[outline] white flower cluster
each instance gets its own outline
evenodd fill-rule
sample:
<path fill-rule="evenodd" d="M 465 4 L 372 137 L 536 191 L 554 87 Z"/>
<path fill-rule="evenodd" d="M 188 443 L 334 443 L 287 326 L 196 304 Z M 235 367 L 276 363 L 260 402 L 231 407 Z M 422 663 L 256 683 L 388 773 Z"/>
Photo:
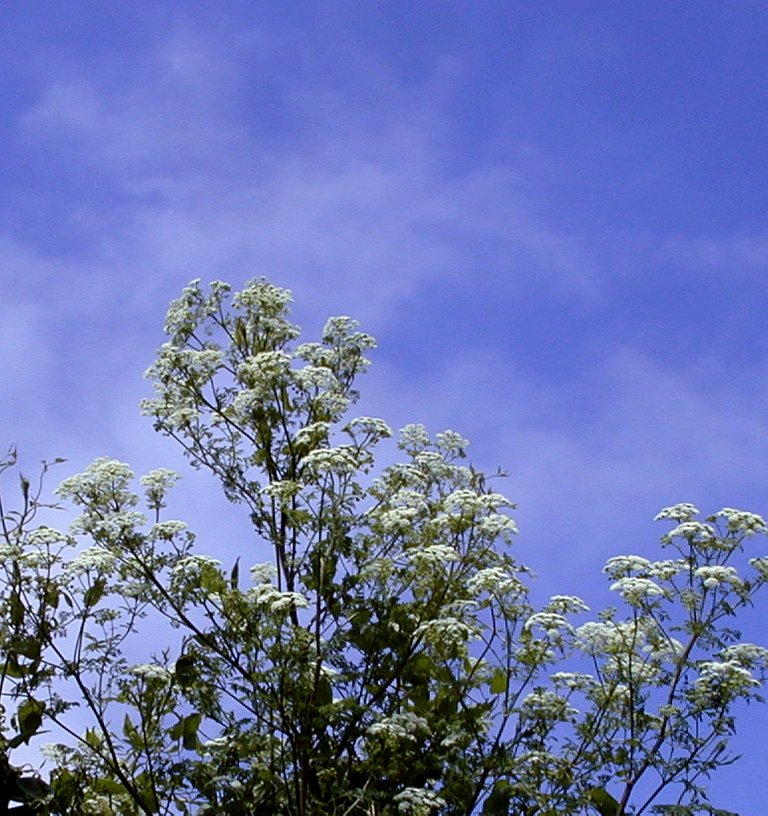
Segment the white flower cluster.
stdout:
<path fill-rule="evenodd" d="M 175 537 L 183 533 L 187 532 L 188 528 L 185 522 L 178 520 L 165 520 L 154 523 L 150 530 L 150 537 L 154 539 L 166 540 L 170 541 Z M 187 533 L 189 537 L 193 537 L 191 533 Z"/>
<path fill-rule="evenodd" d="M 757 571 L 761 578 L 768 580 L 768 556 L 761 557 L 750 559 L 749 564 Z"/>
<path fill-rule="evenodd" d="M 397 804 L 399 813 L 405 814 L 408 816 L 426 816 L 435 810 L 446 806 L 447 802 L 431 790 L 420 788 L 408 787 L 394 796 L 394 800 Z"/>
<path fill-rule="evenodd" d="M 589 611 L 589 608 L 582 599 L 576 596 L 566 595 L 552 595 L 544 611 L 562 614 L 568 613 L 573 614 Z"/>
<path fill-rule="evenodd" d="M 171 470 L 163 468 L 153 470 L 141 477 L 140 482 L 145 488 L 148 505 L 151 509 L 159 509 L 163 507 L 163 500 L 166 493 L 180 478 L 178 474 Z"/>
<path fill-rule="evenodd" d="M 595 678 L 591 675 L 586 673 L 570 672 L 556 672 L 549 677 L 556 686 L 561 686 L 571 691 L 586 691 L 594 687 L 597 682 Z"/>
<path fill-rule="evenodd" d="M 425 643 L 435 646 L 446 646 L 461 647 L 476 634 L 475 630 L 465 622 L 455 617 L 446 617 L 432 620 L 421 623 L 414 632 L 414 637 L 422 637 Z"/>
<path fill-rule="evenodd" d="M 735 661 L 741 665 L 751 669 L 757 667 L 768 668 L 768 649 L 751 643 L 742 643 L 732 645 L 726 648 L 721 652 L 720 657 L 726 661 Z"/>
<path fill-rule="evenodd" d="M 731 658 L 722 662 L 714 661 L 706 661 L 699 664 L 700 674 L 695 682 L 690 694 L 695 704 L 701 708 L 719 708 L 739 696 L 750 697 L 754 687 L 759 685 L 759 681 L 753 677 L 751 671 L 738 660 Z"/>
<path fill-rule="evenodd" d="M 525 593 L 525 587 L 519 579 L 506 568 L 499 566 L 494 566 L 479 570 L 467 581 L 467 588 L 473 594 L 479 594 L 485 592 L 493 594 L 520 596 Z"/>
<path fill-rule="evenodd" d="M 459 554 L 454 548 L 446 544 L 435 544 L 422 548 L 414 548 L 408 551 L 407 555 L 410 562 L 420 571 L 440 568 L 451 562 L 459 561 Z"/>
<path fill-rule="evenodd" d="M 253 565 L 250 569 L 250 574 L 254 583 L 269 583 L 271 580 L 277 573 L 276 567 L 271 563 L 267 562 L 264 562 Z"/>
<path fill-rule="evenodd" d="M 747 535 L 751 535 L 757 533 L 764 533 L 768 532 L 768 526 L 763 518 L 759 515 L 744 511 L 732 508 L 723 508 L 714 515 L 727 521 L 729 531 L 734 532 L 742 532 Z"/>
<path fill-rule="evenodd" d="M 355 448 L 346 445 L 333 448 L 318 448 L 309 452 L 301 461 L 302 466 L 315 473 L 333 473 L 341 475 L 356 473 L 359 463 Z"/>
<path fill-rule="evenodd" d="M 651 579 L 633 576 L 621 578 L 610 586 L 610 590 L 618 592 L 629 605 L 636 606 L 640 606 L 655 599 L 661 598 L 667 596 L 665 590 L 653 581 Z"/>
<path fill-rule="evenodd" d="M 100 573 L 107 573 L 112 571 L 117 561 L 116 556 L 108 550 L 100 546 L 96 545 L 88 548 L 81 552 L 66 565 L 65 572 L 71 576 L 79 576 L 87 573 L 93 570 Z"/>
<path fill-rule="evenodd" d="M 669 519 L 680 522 L 688 521 L 699 514 L 699 510 L 693 504 L 687 503 L 680 503 L 675 505 L 663 508 L 654 518 L 654 520 L 662 520 Z"/>
<path fill-rule="evenodd" d="M 392 435 L 392 430 L 383 419 L 372 417 L 362 416 L 354 418 L 346 424 L 343 429 L 346 433 L 354 438 L 360 435 L 364 435 L 374 441 L 391 437 Z"/>
<path fill-rule="evenodd" d="M 552 722 L 563 722 L 572 719 L 579 711 L 572 707 L 566 698 L 561 696 L 550 690 L 538 688 L 526 696 L 522 704 L 522 716 L 529 719 L 538 719 Z"/>
<path fill-rule="evenodd" d="M 561 644 L 565 634 L 571 634 L 575 631 L 572 626 L 563 615 L 555 612 L 542 611 L 533 614 L 524 622 L 523 629 L 524 632 L 533 632 L 533 630 L 538 630 L 549 640 L 557 644 Z"/>
<path fill-rule="evenodd" d="M 42 526 L 30 532 L 26 539 L 27 546 L 36 547 L 45 547 L 57 544 L 68 542 L 67 536 L 61 532 L 45 526 Z"/>
<path fill-rule="evenodd" d="M 710 589 L 718 588 L 724 585 L 728 585 L 738 588 L 743 587 L 743 583 L 739 577 L 737 570 L 733 567 L 721 565 L 710 565 L 695 568 L 694 575 L 702 580 L 703 586 Z"/>
<path fill-rule="evenodd" d="M 398 445 L 401 449 L 410 452 L 416 452 L 426 450 L 430 444 L 430 439 L 428 434 L 424 425 L 420 424 L 409 424 L 400 430 L 400 437 Z"/>
<path fill-rule="evenodd" d="M 406 741 L 415 742 L 428 736 L 430 731 L 428 721 L 412 712 L 404 712 L 391 715 L 369 726 L 367 733 L 371 736 L 380 736 L 388 742 Z"/>
<path fill-rule="evenodd" d="M 278 590 L 275 586 L 269 583 L 261 583 L 247 592 L 248 599 L 259 606 L 268 607 L 271 613 L 286 612 L 292 608 L 306 608 L 310 605 L 306 597 L 297 592 L 287 592 Z"/>
<path fill-rule="evenodd" d="M 129 669 L 129 673 L 148 682 L 160 683 L 165 684 L 169 683 L 172 677 L 172 673 L 167 669 L 157 664 L 139 664 L 133 666 Z"/>
<path fill-rule="evenodd" d="M 438 450 L 446 454 L 456 456 L 463 456 L 465 451 L 469 444 L 469 441 L 456 432 L 451 430 L 446 430 L 435 435 L 435 445 Z"/>
<path fill-rule="evenodd" d="M 635 555 L 624 555 L 612 557 L 608 560 L 603 568 L 603 572 L 607 574 L 613 579 L 629 575 L 633 573 L 642 573 L 647 574 L 651 568 L 651 562 L 645 558 Z"/>
<path fill-rule="evenodd" d="M 700 544 L 713 543 L 716 539 L 715 530 L 708 524 L 696 521 L 683 521 L 661 538 L 662 542 L 670 542 L 676 538 L 686 539 Z"/>
<path fill-rule="evenodd" d="M 139 499 L 129 489 L 129 484 L 135 475 L 127 464 L 113 459 L 102 457 L 95 460 L 84 472 L 64 480 L 55 491 L 56 495 L 66 499 L 72 499 L 77 505 L 87 505 L 94 502 L 102 507 L 109 506 L 124 508 L 135 506 Z"/>

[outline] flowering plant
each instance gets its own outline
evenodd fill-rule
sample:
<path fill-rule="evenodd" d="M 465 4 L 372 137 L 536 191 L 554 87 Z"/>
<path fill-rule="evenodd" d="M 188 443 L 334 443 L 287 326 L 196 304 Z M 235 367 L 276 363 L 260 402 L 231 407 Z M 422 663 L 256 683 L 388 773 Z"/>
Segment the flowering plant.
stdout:
<path fill-rule="evenodd" d="M 229 500 L 244 507 L 253 528 L 253 546 L 232 565 L 201 553 L 185 524 L 162 515 L 177 475 L 162 468 L 142 477 L 140 497 L 128 465 L 105 458 L 60 483 L 57 496 L 80 513 L 65 533 L 39 523 L 43 492 L 22 481 L 22 506 L 10 511 L 1 505 L 0 582 L 0 695 L 7 717 L 0 723 L 7 796 L 36 812 L 68 814 L 383 814 L 560 814 L 725 813 L 709 805 L 703 781 L 730 757 L 734 703 L 757 698 L 768 654 L 727 626 L 768 580 L 768 556 L 741 563 L 746 539 L 768 532 L 761 516 L 726 508 L 702 521 L 692 504 L 674 505 L 657 516 L 675 526 L 661 538 L 674 557 L 655 561 L 631 555 L 612 557 L 605 568 L 618 605 L 579 625 L 573 619 L 590 611 L 578 597 L 557 595 L 538 610 L 527 596 L 528 571 L 511 554 L 514 505 L 490 487 L 491 479 L 462 462 L 468 442 L 451 430 L 431 438 L 421 425 L 408 425 L 399 434 L 400 461 L 377 471 L 376 452 L 393 432 L 377 417 L 348 417 L 373 339 L 347 317 L 330 318 L 318 342 L 298 343 L 299 330 L 289 319 L 290 293 L 256 279 L 234 296 L 225 283 L 190 284 L 167 312 L 166 341 L 149 371 L 156 393 L 142 405 L 158 431 L 178 441 L 194 466 L 214 473 Z M 46 732 L 58 736 L 44 750 L 53 768 L 47 781 L 9 763 L 13 752 Z"/>

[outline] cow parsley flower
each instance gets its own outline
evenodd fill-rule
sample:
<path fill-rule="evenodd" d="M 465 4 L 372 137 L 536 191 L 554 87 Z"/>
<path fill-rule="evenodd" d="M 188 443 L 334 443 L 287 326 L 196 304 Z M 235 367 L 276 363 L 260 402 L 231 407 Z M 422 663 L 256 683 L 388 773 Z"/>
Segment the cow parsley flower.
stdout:
<path fill-rule="evenodd" d="M 422 788 L 408 787 L 394 796 L 393 799 L 397 804 L 399 813 L 409 816 L 426 816 L 435 810 L 446 806 L 446 801 L 432 791 Z"/>
<path fill-rule="evenodd" d="M 729 531 L 734 532 L 740 531 L 747 535 L 752 535 L 756 533 L 764 533 L 768 532 L 768 526 L 763 518 L 759 515 L 731 508 L 723 508 L 714 515 L 727 521 Z"/>
<path fill-rule="evenodd" d="M 740 587 L 744 584 L 739 577 L 737 571 L 734 567 L 719 565 L 711 565 L 709 566 L 703 566 L 695 569 L 694 575 L 702 580 L 703 584 L 706 588 L 717 588 L 724 584 L 728 584 L 736 587 Z"/>
<path fill-rule="evenodd" d="M 690 520 L 695 516 L 699 514 L 699 510 L 692 504 L 688 503 L 680 503 L 662 509 L 654 518 L 654 520 L 661 520 L 670 519 L 681 522 Z"/>
<path fill-rule="evenodd" d="M 603 572 L 607 574 L 612 578 L 617 578 L 630 575 L 632 573 L 648 573 L 651 568 L 651 562 L 642 557 L 634 555 L 624 555 L 612 557 L 608 560 L 603 568 Z"/>
<path fill-rule="evenodd" d="M 129 673 L 146 681 L 165 684 L 170 682 L 172 675 L 168 669 L 156 664 L 139 664 L 133 666 L 129 669 Z"/>
<path fill-rule="evenodd" d="M 74 576 L 82 575 L 92 570 L 102 573 L 110 572 L 115 566 L 117 559 L 113 553 L 106 549 L 97 545 L 88 548 L 82 551 L 66 565 L 65 570 L 69 575 Z"/>
<path fill-rule="evenodd" d="M 428 721 L 422 717 L 412 712 L 400 712 L 384 718 L 368 727 L 367 732 L 370 736 L 381 736 L 387 741 L 398 741 L 402 740 L 414 742 L 429 735 L 430 731 Z"/>
<path fill-rule="evenodd" d="M 416 568 L 421 570 L 441 567 L 448 563 L 459 560 L 459 554 L 454 548 L 446 544 L 435 544 L 422 548 L 414 548 L 408 552 L 408 559 L 413 563 Z"/>
<path fill-rule="evenodd" d="M 692 521 L 684 521 L 679 524 L 669 532 L 663 536 L 661 540 L 666 543 L 670 542 L 676 538 L 683 538 L 695 541 L 699 543 L 713 542 L 716 538 L 715 531 L 711 526 L 702 522 Z"/>
<path fill-rule="evenodd" d="M 610 586 L 610 590 L 619 592 L 627 603 L 631 605 L 638 605 L 655 598 L 663 597 L 667 594 L 664 589 L 650 579 L 638 577 L 625 577 L 620 579 Z"/>

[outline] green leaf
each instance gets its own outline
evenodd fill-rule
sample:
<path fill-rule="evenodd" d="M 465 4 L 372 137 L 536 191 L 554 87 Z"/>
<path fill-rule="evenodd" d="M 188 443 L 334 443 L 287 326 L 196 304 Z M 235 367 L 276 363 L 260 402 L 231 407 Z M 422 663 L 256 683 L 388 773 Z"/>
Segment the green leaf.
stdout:
<path fill-rule="evenodd" d="M 197 734 L 202 715 L 197 712 L 187 716 L 183 719 L 182 732 L 182 739 L 183 747 L 188 750 L 193 750 L 197 748 L 198 744 L 198 739 Z"/>
<path fill-rule="evenodd" d="M 238 589 L 239 585 L 239 565 L 240 557 L 238 557 L 231 571 L 230 578 L 230 588 L 234 590 Z"/>
<path fill-rule="evenodd" d="M 620 803 L 604 789 L 600 788 L 593 788 L 589 793 L 589 799 L 595 809 L 600 816 L 619 816 L 620 812 Z"/>
<path fill-rule="evenodd" d="M 94 607 L 104 595 L 106 588 L 106 581 L 102 578 L 98 578 L 87 590 L 84 595 L 84 605 L 87 607 Z"/>
<path fill-rule="evenodd" d="M 87 728 L 84 735 L 84 740 L 88 746 L 95 749 L 100 749 L 102 741 L 100 737 L 97 732 L 93 729 Z"/>
<path fill-rule="evenodd" d="M 498 780 L 495 784 L 490 794 L 484 803 L 482 813 L 486 816 L 507 816 L 512 794 L 512 786 L 505 780 Z"/>
<path fill-rule="evenodd" d="M 14 654 L 29 658 L 31 660 L 39 660 L 42 646 L 42 642 L 34 638 L 17 638 L 15 637 L 10 639 L 8 646 L 8 652 Z"/>
<path fill-rule="evenodd" d="M 508 686 L 508 676 L 506 671 L 498 667 L 494 672 L 489 683 L 491 693 L 497 695 L 506 693 Z"/>
<path fill-rule="evenodd" d="M 30 739 L 39 729 L 42 724 L 45 707 L 44 703 L 34 699 L 30 698 L 21 703 L 18 708 L 15 717 L 16 723 L 20 733 L 15 739 L 19 745 L 21 742 L 28 743 Z"/>
<path fill-rule="evenodd" d="M 181 739 L 183 735 L 184 720 L 183 718 L 179 718 L 176 724 L 170 727 L 167 731 L 168 735 L 171 740 L 177 741 Z"/>
<path fill-rule="evenodd" d="M 13 591 L 10 596 L 9 602 L 10 608 L 10 619 L 13 627 L 18 630 L 23 625 L 25 616 L 25 610 L 19 595 L 16 591 Z"/>
<path fill-rule="evenodd" d="M 332 704 L 332 689 L 330 681 L 325 677 L 320 676 L 316 692 L 316 702 L 318 706 L 324 706 Z"/>
<path fill-rule="evenodd" d="M 174 671 L 177 683 L 183 688 L 190 686 L 195 681 L 197 674 L 194 656 L 187 654 L 179 657 L 176 661 Z"/>
<path fill-rule="evenodd" d="M 16 787 L 23 798 L 17 800 L 27 804 L 35 805 L 43 803 L 49 796 L 51 792 L 50 786 L 43 780 L 38 777 L 31 776 L 17 778 L 16 783 Z"/>
<path fill-rule="evenodd" d="M 11 653 L 6 660 L 3 671 L 7 676 L 15 679 L 19 679 L 29 674 L 29 667 L 20 665 L 15 654 Z"/>

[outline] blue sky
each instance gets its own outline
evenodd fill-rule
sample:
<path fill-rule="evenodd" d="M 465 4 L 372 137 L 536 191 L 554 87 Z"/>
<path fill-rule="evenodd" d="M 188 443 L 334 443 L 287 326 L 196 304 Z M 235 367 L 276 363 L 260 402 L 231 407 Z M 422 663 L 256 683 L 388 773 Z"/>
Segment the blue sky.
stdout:
<path fill-rule="evenodd" d="M 761 3 L 503 2 L 130 2 L 29 0 L 0 9 L 0 179 L 1 445 L 16 443 L 29 470 L 42 458 L 67 457 L 67 475 L 101 454 L 125 459 L 140 471 L 163 464 L 185 468 L 171 444 L 156 437 L 135 406 L 149 391 L 141 376 L 159 345 L 166 305 L 190 279 L 242 281 L 260 274 L 294 291 L 297 320 L 312 334 L 329 314 L 351 314 L 380 341 L 364 387 L 363 410 L 396 426 L 422 420 L 433 432 L 451 426 L 470 438 L 473 463 L 510 472 L 503 489 L 519 504 L 519 556 L 540 573 L 538 593 L 580 593 L 597 608 L 610 600 L 599 570 L 609 554 L 655 552 L 660 528 L 649 521 L 662 505 L 691 500 L 708 513 L 728 505 L 766 513 L 768 232 L 768 48 L 768 17 Z M 715 804 L 751 815 L 768 796 L 760 755 L 768 717 L 753 707 L 741 731 L 746 759 L 711 782 Z M 173 511 L 191 520 L 208 550 L 234 535 L 227 509 L 203 476 L 188 473 Z M 749 617 L 746 636 L 766 644 L 764 615 Z"/>

